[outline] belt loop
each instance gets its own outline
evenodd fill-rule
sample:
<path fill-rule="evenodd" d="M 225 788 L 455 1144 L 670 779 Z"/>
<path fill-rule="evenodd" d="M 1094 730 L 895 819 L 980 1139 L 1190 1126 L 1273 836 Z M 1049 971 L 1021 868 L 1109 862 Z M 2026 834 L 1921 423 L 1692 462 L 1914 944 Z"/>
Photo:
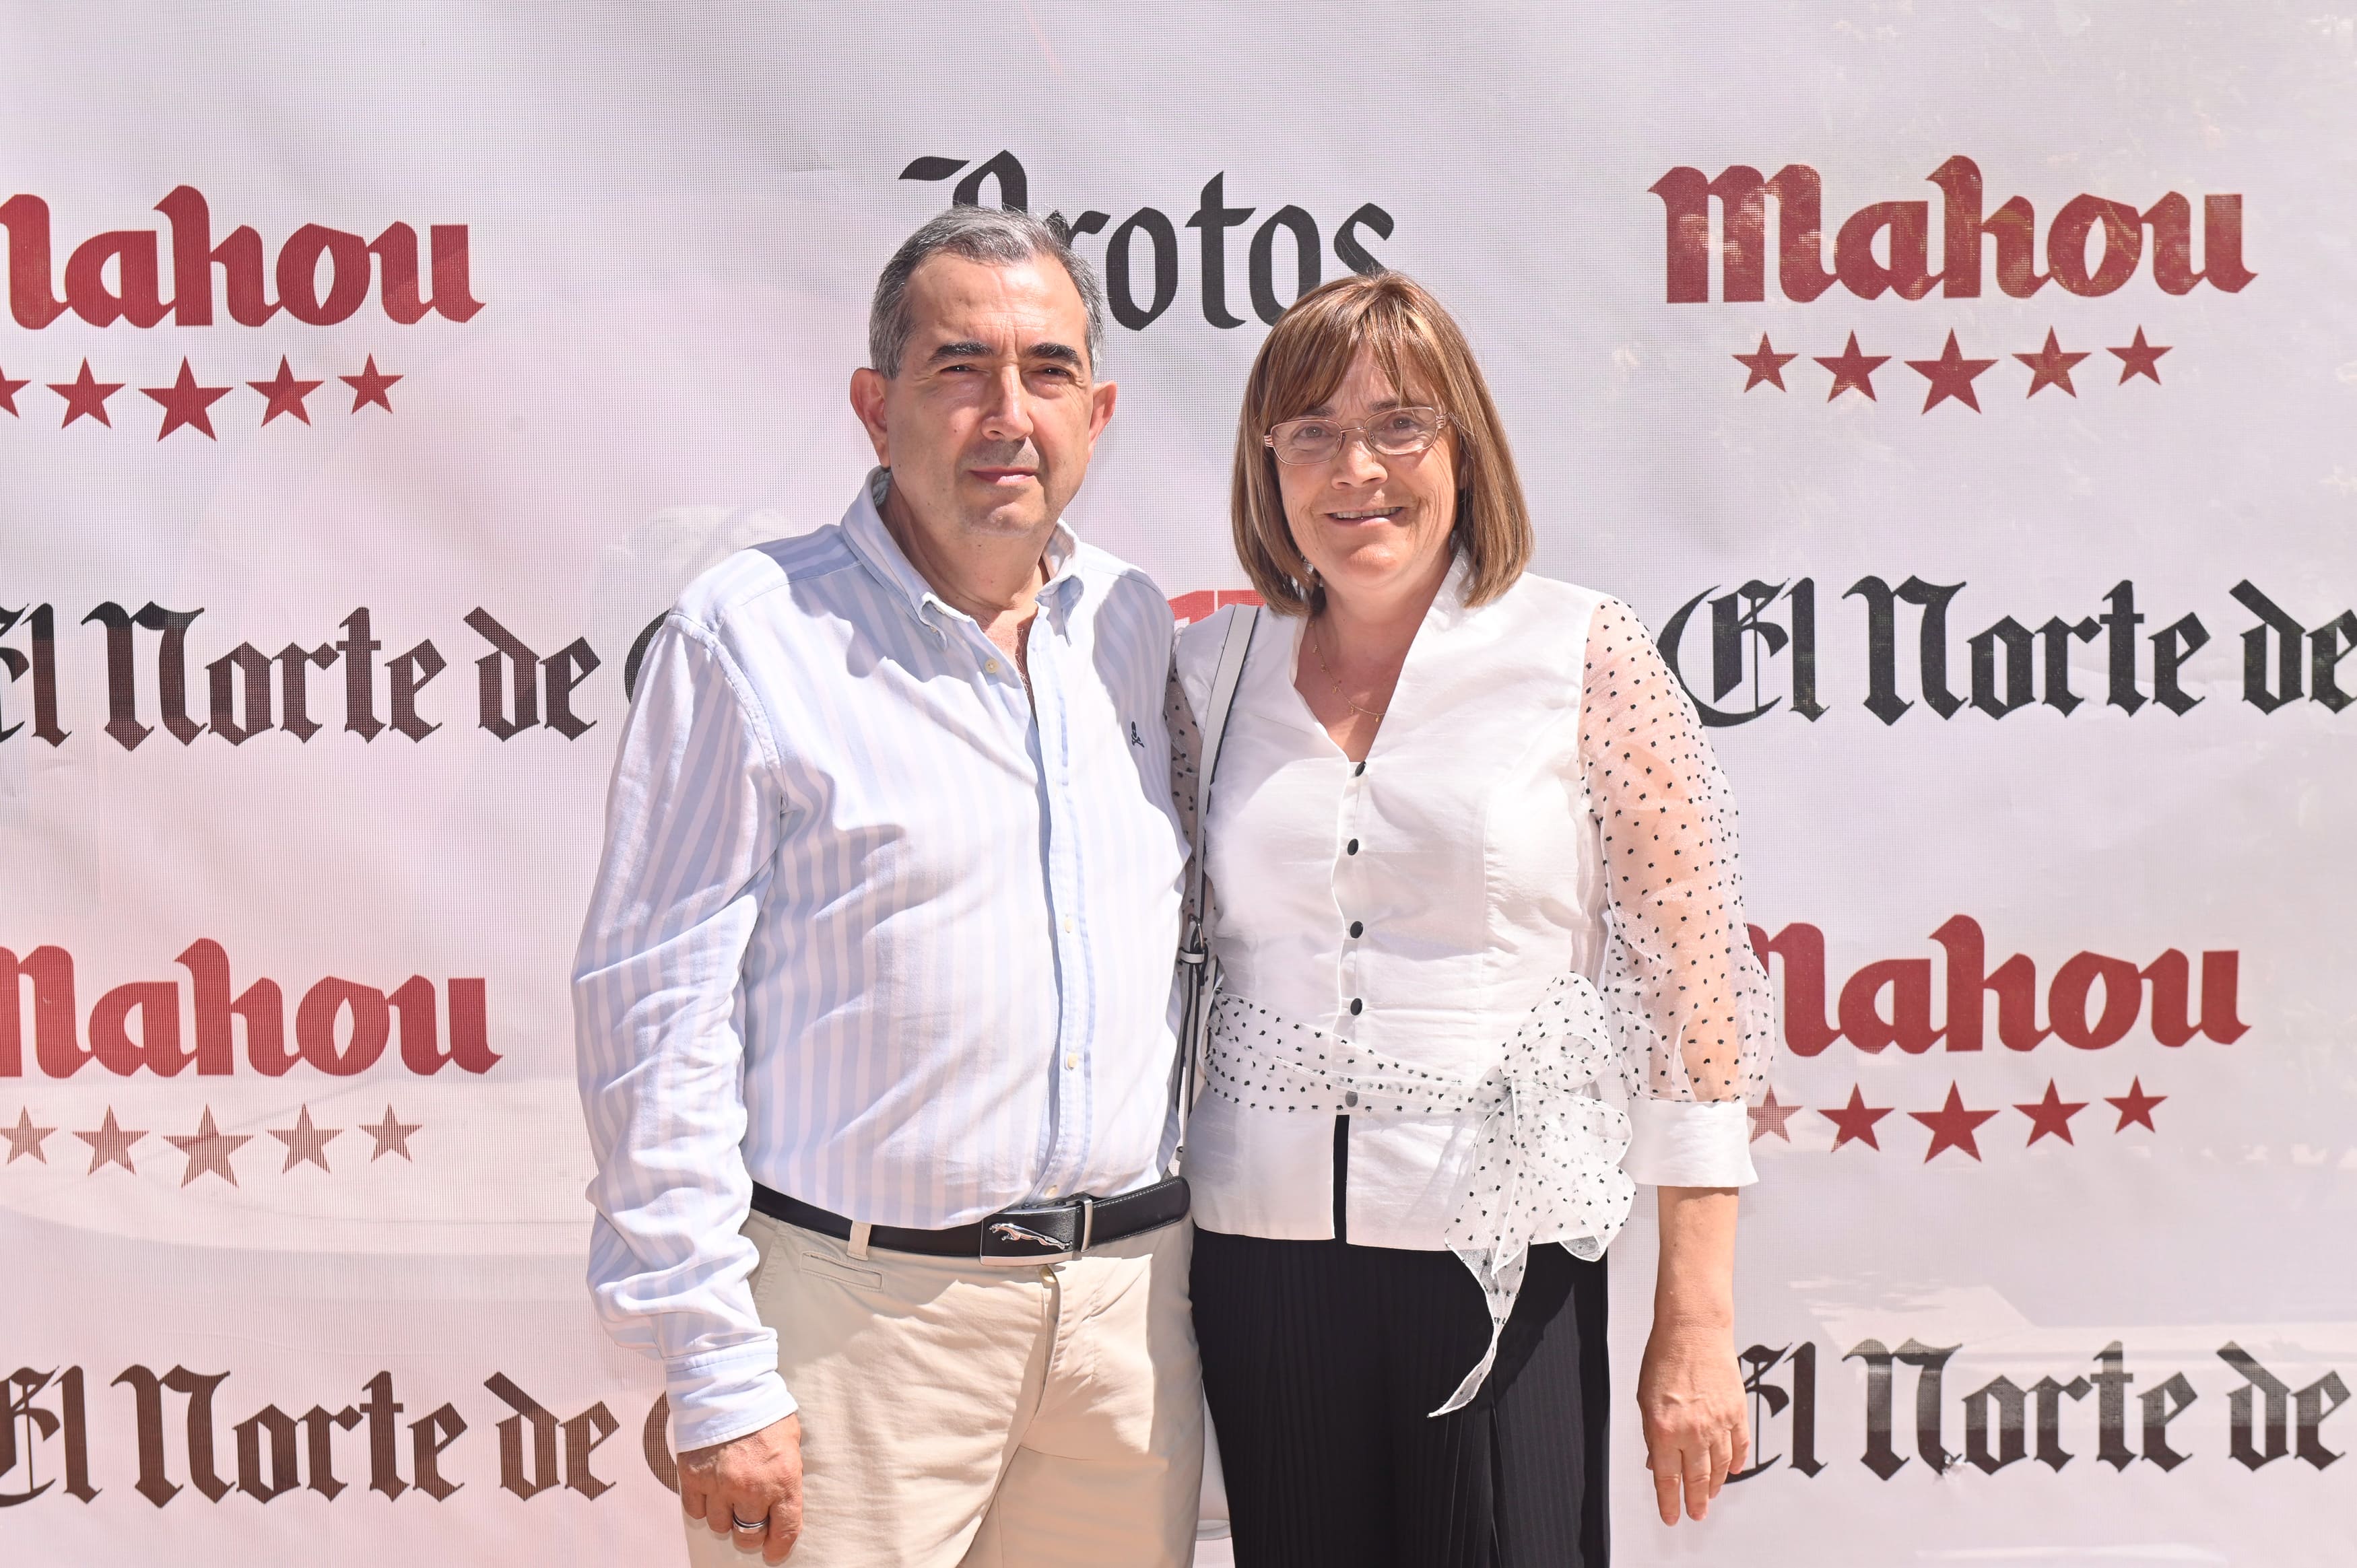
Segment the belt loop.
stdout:
<path fill-rule="evenodd" d="M 868 1240 L 873 1229 L 871 1223 L 855 1220 L 851 1225 L 851 1231 L 848 1240 L 849 1256 L 856 1260 L 866 1261 L 869 1256 Z"/>
<path fill-rule="evenodd" d="M 1086 1254 L 1091 1245 L 1092 1235 L 1094 1200 L 1092 1196 L 1084 1194 L 1078 1198 L 1082 1208 L 1082 1222 L 1079 1247 L 1074 1256 L 1079 1257 Z"/>

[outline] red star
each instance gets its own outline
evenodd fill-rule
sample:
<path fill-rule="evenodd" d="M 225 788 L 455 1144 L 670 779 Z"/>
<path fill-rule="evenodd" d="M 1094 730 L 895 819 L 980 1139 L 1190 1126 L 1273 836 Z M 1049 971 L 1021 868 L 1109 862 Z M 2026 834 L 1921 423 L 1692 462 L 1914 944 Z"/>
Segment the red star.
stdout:
<path fill-rule="evenodd" d="M 1932 360 L 1910 360 L 1905 363 L 1925 376 L 1930 382 L 1923 412 L 1927 413 L 1943 400 L 1954 398 L 1979 413 L 1979 406 L 1972 383 L 1975 378 L 1996 363 L 1995 360 L 1969 360 L 1963 357 L 1955 333 L 1952 328 L 1940 359 Z"/>
<path fill-rule="evenodd" d="M 2115 1133 L 2126 1131 L 2132 1124 L 2141 1124 L 2148 1130 L 2157 1130 L 2151 1117 L 2151 1110 L 2169 1097 L 2149 1095 L 2142 1090 L 2139 1077 L 2133 1079 L 2129 1095 L 2123 1097 L 2105 1097 L 2106 1101 L 2119 1111 L 2120 1115 Z"/>
<path fill-rule="evenodd" d="M 386 375 L 378 371 L 371 354 L 368 358 L 363 372 L 355 376 L 338 377 L 356 391 L 351 412 L 357 413 L 365 406 L 373 403 L 392 412 L 387 391 L 391 385 L 404 378 L 399 375 Z"/>
<path fill-rule="evenodd" d="M 1953 1082 L 1943 1108 L 1935 1112 L 1909 1112 L 1910 1116 L 1932 1129 L 1934 1135 L 1925 1156 L 1926 1163 L 1948 1147 L 1954 1147 L 1980 1160 L 1974 1134 L 1980 1124 L 1998 1114 L 1996 1111 L 1978 1112 L 1964 1108 L 1957 1086 Z"/>
<path fill-rule="evenodd" d="M 0 1127 L 0 1137 L 8 1141 L 9 1148 L 6 1163 L 12 1164 L 18 1158 L 27 1155 L 47 1165 L 43 1141 L 58 1130 L 53 1127 L 38 1127 L 30 1122 L 28 1108 L 20 1108 L 19 1122 L 14 1128 Z"/>
<path fill-rule="evenodd" d="M 414 1160 L 407 1147 L 408 1137 L 419 1130 L 422 1125 L 399 1123 L 392 1108 L 388 1103 L 382 1122 L 374 1125 L 361 1123 L 361 1130 L 369 1133 L 374 1142 L 371 1163 L 389 1153 L 397 1153 L 405 1160 Z"/>
<path fill-rule="evenodd" d="M 73 1133 L 91 1146 L 94 1152 L 86 1174 L 93 1174 L 103 1165 L 113 1164 L 136 1174 L 129 1151 L 136 1142 L 148 1134 L 145 1130 L 121 1129 L 111 1106 L 106 1110 L 101 1129 Z"/>
<path fill-rule="evenodd" d="M 208 1170 L 226 1179 L 234 1187 L 238 1183 L 229 1157 L 253 1135 L 229 1135 L 219 1133 L 209 1106 L 205 1107 L 197 1133 L 186 1136 L 167 1135 L 167 1140 L 188 1157 L 182 1182 L 184 1187 Z"/>
<path fill-rule="evenodd" d="M 301 1108 L 296 1125 L 290 1129 L 270 1130 L 270 1134 L 286 1145 L 287 1153 L 282 1173 L 292 1170 L 298 1163 L 311 1163 L 324 1171 L 330 1170 L 324 1155 L 326 1144 L 340 1133 L 340 1129 L 317 1129 L 306 1104 Z"/>
<path fill-rule="evenodd" d="M 265 396 L 269 403 L 261 422 L 265 425 L 283 413 L 291 413 L 305 424 L 309 424 L 304 399 L 324 382 L 317 381 L 299 381 L 293 377 L 286 359 L 283 356 L 276 376 L 272 381 L 249 381 L 246 385 Z"/>
<path fill-rule="evenodd" d="M 2061 350 L 2055 331 L 2050 328 L 2044 348 L 2039 354 L 2016 353 L 2013 357 L 2031 369 L 2034 375 L 2027 395 L 2031 396 L 2047 385 L 2054 385 L 2075 398 L 2075 390 L 2070 377 L 2071 368 L 2090 356 L 2092 352 L 2066 353 Z"/>
<path fill-rule="evenodd" d="M 2059 1136 L 2063 1142 L 2075 1144 L 2069 1126 L 2070 1118 L 2085 1106 L 2086 1102 L 2065 1102 L 2061 1101 L 2054 1082 L 2050 1079 L 2041 1101 L 2018 1105 L 2014 1108 L 2031 1117 L 2033 1127 L 2027 1143 L 2032 1144 L 2050 1134 Z"/>
<path fill-rule="evenodd" d="M 1852 332 L 1842 355 L 1834 358 L 1815 357 L 1815 361 L 1834 373 L 1835 378 L 1827 401 L 1831 401 L 1846 390 L 1853 388 L 1861 392 L 1870 400 L 1878 401 L 1870 380 L 1871 373 L 1889 360 L 1890 356 L 1867 356 L 1860 353 L 1856 333 Z"/>
<path fill-rule="evenodd" d="M 1750 1125 L 1749 1140 L 1756 1141 L 1764 1134 L 1772 1133 L 1790 1144 L 1791 1138 L 1785 1123 L 1803 1108 L 1801 1106 L 1780 1104 L 1771 1087 L 1760 1105 L 1747 1108 Z"/>
<path fill-rule="evenodd" d="M 0 408 L 13 416 L 22 417 L 14 402 L 15 393 L 31 383 L 27 380 L 11 380 L 5 377 L 5 371 L 0 371 Z"/>
<path fill-rule="evenodd" d="M 1747 392 L 1760 384 L 1771 384 L 1781 391 L 1786 389 L 1781 376 L 1783 365 L 1799 357 L 1795 354 L 1778 354 L 1773 351 L 1768 337 L 1763 331 L 1758 350 L 1749 355 L 1737 354 L 1730 357 L 1749 369 L 1749 374 L 1742 391 Z"/>
<path fill-rule="evenodd" d="M 105 408 L 106 400 L 124 383 L 101 383 L 94 381 L 85 357 L 76 381 L 70 383 L 49 383 L 49 389 L 67 399 L 68 407 L 60 427 L 68 425 L 86 415 L 111 428 L 111 421 Z"/>
<path fill-rule="evenodd" d="M 2148 346 L 2143 328 L 2139 326 L 2131 345 L 2121 348 L 2111 348 L 2106 350 L 2120 358 L 2124 363 L 2119 384 L 2124 384 L 2134 376 L 2141 374 L 2158 385 L 2160 381 L 2157 370 L 2158 358 L 2172 350 L 2168 346 Z"/>
<path fill-rule="evenodd" d="M 210 439 L 217 439 L 210 420 L 210 405 L 230 392 L 231 387 L 208 388 L 198 385 L 188 360 L 184 358 L 175 382 L 169 387 L 139 389 L 167 411 L 157 439 L 161 440 L 184 425 L 196 429 Z"/>
<path fill-rule="evenodd" d="M 1846 1106 L 1830 1111 L 1821 1110 L 1818 1113 L 1834 1122 L 1837 1129 L 1837 1137 L 1833 1146 L 1835 1151 L 1849 1141 L 1859 1141 L 1878 1151 L 1879 1145 L 1875 1131 L 1875 1123 L 1889 1113 L 1892 1108 L 1870 1108 L 1863 1102 L 1861 1089 L 1855 1085 Z"/>

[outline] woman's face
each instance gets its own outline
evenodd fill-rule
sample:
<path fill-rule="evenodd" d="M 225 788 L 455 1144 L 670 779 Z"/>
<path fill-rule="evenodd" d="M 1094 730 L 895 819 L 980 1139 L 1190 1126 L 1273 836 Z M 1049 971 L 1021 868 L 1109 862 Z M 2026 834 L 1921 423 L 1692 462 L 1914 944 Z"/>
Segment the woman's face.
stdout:
<path fill-rule="evenodd" d="M 1372 453 L 1355 433 L 1325 462 L 1277 465 L 1281 497 L 1293 540 L 1330 595 L 1370 607 L 1424 590 L 1446 575 L 1458 498 L 1454 432 L 1445 428 L 1441 439 L 1421 454 L 1387 457 Z M 1344 426 L 1361 426 L 1392 407 L 1437 405 L 1432 393 L 1417 384 L 1394 389 L 1370 351 L 1361 349 L 1332 396 L 1297 417 L 1315 417 Z"/>

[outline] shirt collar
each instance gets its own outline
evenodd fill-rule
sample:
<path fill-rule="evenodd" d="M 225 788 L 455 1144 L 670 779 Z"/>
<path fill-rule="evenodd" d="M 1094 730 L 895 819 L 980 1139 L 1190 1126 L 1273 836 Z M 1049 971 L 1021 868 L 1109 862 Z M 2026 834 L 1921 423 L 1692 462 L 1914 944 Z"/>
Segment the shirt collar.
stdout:
<path fill-rule="evenodd" d="M 843 534 L 854 553 L 877 578 L 894 590 L 897 597 L 920 624 L 939 628 L 932 617 L 971 620 L 938 595 L 906 555 L 883 521 L 880 510 L 889 490 L 890 470 L 881 466 L 871 470 L 860 492 L 842 519 Z M 1079 540 L 1070 526 L 1059 520 L 1044 552 L 1049 577 L 1037 597 L 1060 612 L 1067 612 L 1083 591 L 1078 565 Z"/>
<path fill-rule="evenodd" d="M 1469 612 L 1466 595 L 1472 566 L 1469 553 L 1460 548 L 1456 550 L 1443 584 L 1428 607 L 1424 625 L 1434 629 L 1446 629 L 1460 623 Z"/>

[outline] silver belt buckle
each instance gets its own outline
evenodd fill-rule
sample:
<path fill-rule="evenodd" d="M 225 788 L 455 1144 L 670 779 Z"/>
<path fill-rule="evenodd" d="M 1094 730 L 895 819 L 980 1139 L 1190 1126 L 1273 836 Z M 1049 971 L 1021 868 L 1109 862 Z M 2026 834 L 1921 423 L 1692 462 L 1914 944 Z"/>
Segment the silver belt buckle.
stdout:
<path fill-rule="evenodd" d="M 982 1233 L 981 1255 L 985 1258 L 1029 1260 L 1049 1260 L 1067 1257 L 1071 1251 L 1062 1240 L 1025 1224 L 1006 1210 L 985 1223 Z"/>

